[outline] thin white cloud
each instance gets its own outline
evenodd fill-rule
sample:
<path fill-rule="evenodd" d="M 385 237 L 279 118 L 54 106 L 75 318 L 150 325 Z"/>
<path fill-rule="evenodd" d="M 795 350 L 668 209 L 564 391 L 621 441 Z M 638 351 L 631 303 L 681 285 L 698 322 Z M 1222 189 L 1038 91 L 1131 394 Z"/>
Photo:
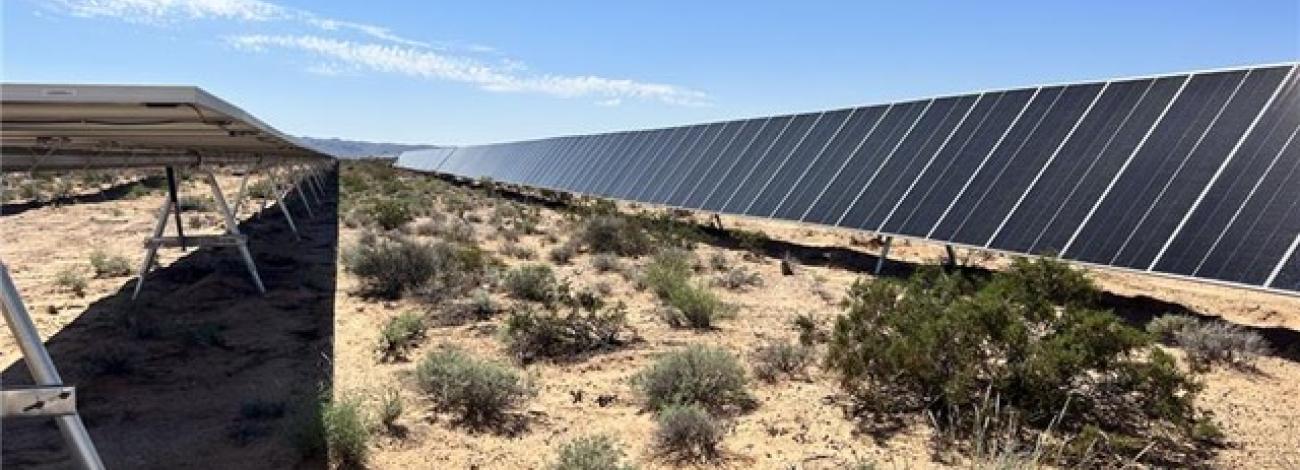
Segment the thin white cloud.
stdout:
<path fill-rule="evenodd" d="M 309 11 L 286 7 L 263 0 L 45 0 L 48 4 L 56 9 L 78 17 L 91 18 L 111 18 L 135 23 L 165 25 L 181 21 L 211 19 L 251 22 L 285 21 L 306 24 L 327 31 L 349 30 L 379 39 L 409 46 L 429 47 L 427 43 L 398 36 L 386 27 L 322 17 Z"/>
<path fill-rule="evenodd" d="M 531 92 L 563 97 L 595 97 L 607 102 L 613 99 L 634 98 L 687 106 L 701 106 L 710 104 L 709 96 L 702 92 L 673 85 L 587 75 L 571 76 L 547 74 L 521 75 L 519 66 L 493 66 L 471 58 L 445 54 L 432 50 L 386 44 L 362 43 L 310 35 L 242 35 L 226 38 L 229 43 L 244 50 L 261 51 L 274 48 L 307 52 L 332 61 L 359 69 L 424 78 L 468 83 L 492 92 Z"/>

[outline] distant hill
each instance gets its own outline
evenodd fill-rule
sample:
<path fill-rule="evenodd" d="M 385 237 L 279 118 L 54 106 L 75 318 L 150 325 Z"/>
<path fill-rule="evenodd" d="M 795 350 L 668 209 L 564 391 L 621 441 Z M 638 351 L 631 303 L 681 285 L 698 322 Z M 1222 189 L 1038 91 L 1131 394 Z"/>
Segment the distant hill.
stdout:
<path fill-rule="evenodd" d="M 436 145 L 420 145 L 362 141 L 333 138 L 317 138 L 302 136 L 297 138 L 304 144 L 318 151 L 342 158 L 358 158 L 384 156 L 394 156 L 405 151 L 441 147 Z"/>

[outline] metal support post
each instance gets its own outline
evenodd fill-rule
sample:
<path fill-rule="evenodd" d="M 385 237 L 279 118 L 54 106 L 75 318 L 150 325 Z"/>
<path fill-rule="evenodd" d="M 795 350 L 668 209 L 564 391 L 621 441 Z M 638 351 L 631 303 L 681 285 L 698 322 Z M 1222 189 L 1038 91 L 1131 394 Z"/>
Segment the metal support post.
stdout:
<path fill-rule="evenodd" d="M 878 259 L 874 270 L 874 274 L 878 275 L 882 272 L 884 264 L 888 256 L 892 243 L 893 237 L 891 236 L 885 238 L 881 253 Z"/>
<path fill-rule="evenodd" d="M 247 245 L 246 238 L 240 233 L 237 220 L 227 204 L 214 174 L 210 171 L 204 171 L 207 182 L 211 189 L 216 205 L 224 217 L 226 224 L 226 233 L 235 237 L 238 241 L 236 246 L 243 258 L 255 285 L 259 292 L 265 294 L 266 291 Z"/>
<path fill-rule="evenodd" d="M 945 245 L 947 256 L 946 265 L 951 268 L 956 267 L 958 264 L 956 254 L 954 248 L 950 245 Z"/>
<path fill-rule="evenodd" d="M 62 380 L 38 333 L 4 264 L 0 261 L 0 305 L 5 321 L 19 346 L 29 371 L 38 385 L 46 387 L 62 387 Z M 54 416 L 56 423 L 65 441 L 68 445 L 73 458 L 84 469 L 99 470 L 105 467 L 79 415 L 74 413 Z"/>

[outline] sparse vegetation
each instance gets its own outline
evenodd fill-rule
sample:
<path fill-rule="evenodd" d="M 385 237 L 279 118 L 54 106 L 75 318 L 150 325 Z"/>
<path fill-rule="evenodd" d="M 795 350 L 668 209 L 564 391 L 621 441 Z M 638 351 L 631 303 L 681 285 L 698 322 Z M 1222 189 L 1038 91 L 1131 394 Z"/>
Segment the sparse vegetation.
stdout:
<path fill-rule="evenodd" d="M 591 261 L 592 266 L 598 273 L 618 272 L 623 270 L 623 265 L 620 259 L 615 255 L 608 253 L 597 253 L 592 256 Z"/>
<path fill-rule="evenodd" d="M 90 262 L 96 278 L 106 278 L 128 276 L 133 272 L 129 262 L 125 257 L 118 255 L 111 256 L 101 250 L 96 250 L 91 253 L 90 258 Z"/>
<path fill-rule="evenodd" d="M 518 299 L 539 302 L 550 302 L 554 299 L 558 285 L 553 272 L 549 266 L 541 264 L 531 264 L 518 267 L 507 272 L 502 280 L 509 295 Z"/>
<path fill-rule="evenodd" d="M 730 290 L 741 290 L 752 287 L 759 287 L 763 285 L 762 277 L 757 273 L 750 271 L 741 265 L 730 269 L 716 278 L 715 283 Z"/>
<path fill-rule="evenodd" d="M 63 290 L 73 293 L 76 297 L 84 297 L 86 288 L 88 287 L 88 283 L 85 277 L 76 269 L 72 267 L 68 267 L 57 272 L 54 281 L 56 286 Z"/>
<path fill-rule="evenodd" d="M 719 448 L 725 433 L 721 424 L 705 410 L 695 405 L 672 405 L 660 411 L 656 417 L 655 446 L 659 451 L 679 461 L 693 461 L 714 459 L 719 456 Z"/>
<path fill-rule="evenodd" d="M 565 243 L 553 247 L 548 253 L 548 259 L 556 264 L 562 265 L 566 265 L 570 263 L 573 257 L 577 255 L 577 247 L 571 243 Z"/>
<path fill-rule="evenodd" d="M 404 200 L 396 198 L 385 198 L 374 201 L 367 209 L 366 217 L 381 228 L 385 230 L 393 230 L 401 227 L 412 220 L 414 215 L 410 207 Z"/>
<path fill-rule="evenodd" d="M 658 410 L 671 405 L 699 405 L 714 411 L 746 409 L 753 405 L 753 399 L 746 388 L 747 382 L 743 369 L 732 354 L 722 349 L 699 346 L 692 346 L 665 354 L 651 366 L 634 377 L 633 385 L 644 398 L 649 409 Z"/>
<path fill-rule="evenodd" d="M 607 309 L 598 304 L 570 308 L 565 314 L 548 309 L 537 311 L 526 309 L 514 312 L 507 318 L 503 332 L 503 339 L 511 353 L 521 361 L 526 363 L 539 358 L 561 358 L 618 346 L 626 341 L 626 310 L 622 303 Z"/>
<path fill-rule="evenodd" d="M 551 466 L 551 470 L 635 470 L 634 466 L 622 464 L 624 454 L 614 439 L 603 435 L 580 437 L 563 445 L 560 449 L 556 463 Z"/>
<path fill-rule="evenodd" d="M 392 431 L 398 429 L 396 422 L 401 416 L 404 411 L 405 406 L 400 394 L 395 390 L 390 390 L 384 395 L 380 404 L 380 422 L 387 430 Z"/>
<path fill-rule="evenodd" d="M 184 212 L 210 212 L 215 210 L 215 202 L 210 196 L 182 196 L 177 199 L 180 210 Z"/>
<path fill-rule="evenodd" d="M 752 365 L 751 367 L 756 377 L 768 382 L 776 382 L 781 376 L 792 377 L 803 375 L 807 367 L 814 360 L 814 351 L 809 347 L 787 341 L 771 340 L 756 348 L 751 357 Z"/>
<path fill-rule="evenodd" d="M 422 317 L 414 312 L 403 312 L 387 322 L 381 331 L 378 348 L 382 361 L 404 358 L 407 350 L 413 346 L 416 342 L 424 337 L 426 327 Z"/>
<path fill-rule="evenodd" d="M 514 371 L 503 365 L 477 359 L 458 350 L 444 347 L 427 355 L 418 365 L 416 372 L 416 381 L 422 391 L 430 396 L 439 410 L 451 412 L 459 417 L 462 423 L 474 427 L 488 426 L 500 423 L 510 411 L 519 407 L 534 394 L 531 386 Z"/>
<path fill-rule="evenodd" d="M 1234 325 L 1218 321 L 1199 321 L 1189 316 L 1175 315 L 1166 315 L 1155 319 L 1147 327 L 1148 331 L 1165 343 L 1183 348 L 1187 354 L 1187 358 L 1194 368 L 1206 369 L 1215 364 L 1222 364 L 1238 367 L 1251 367 L 1259 357 L 1270 353 L 1266 340 L 1259 334 Z"/>
<path fill-rule="evenodd" d="M 440 296 L 459 294 L 477 283 L 490 261 L 479 249 L 442 242 L 426 243 L 399 237 L 384 237 L 368 236 L 343 255 L 343 261 L 350 271 L 366 282 L 368 293 L 386 298 L 397 298 L 407 292 L 418 290 L 425 294 Z"/>
<path fill-rule="evenodd" d="M 589 218 L 581 228 L 578 235 L 580 240 L 588 246 L 592 253 L 609 253 L 624 256 L 638 256 L 649 253 L 653 247 L 653 242 L 640 227 L 623 217 L 612 215 L 596 215 Z"/>

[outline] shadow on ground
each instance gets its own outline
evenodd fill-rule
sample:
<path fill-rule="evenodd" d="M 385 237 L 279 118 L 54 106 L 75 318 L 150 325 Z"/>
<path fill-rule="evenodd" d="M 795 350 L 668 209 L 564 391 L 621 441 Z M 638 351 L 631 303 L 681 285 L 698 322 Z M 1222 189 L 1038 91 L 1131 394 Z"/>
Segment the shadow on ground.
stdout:
<path fill-rule="evenodd" d="M 268 208 L 241 224 L 269 293 L 259 297 L 237 252 L 230 247 L 193 251 L 169 266 L 149 274 L 139 299 L 130 301 L 136 281 L 128 281 L 115 293 L 94 302 L 75 320 L 46 343 L 66 383 L 77 387 L 80 412 L 108 468 L 325 468 L 320 456 L 304 457 L 294 437 L 305 427 L 304 411 L 331 383 L 337 241 L 337 177 L 330 176 L 324 205 L 314 206 L 315 218 L 307 218 L 300 201 L 290 200 L 303 240 L 296 240 L 276 207 Z M 74 468 L 52 419 L 31 419 L 3 422 L 3 466 L 7 468 Z M 24 363 L 19 361 L 3 372 L 4 384 L 32 384 Z"/>

